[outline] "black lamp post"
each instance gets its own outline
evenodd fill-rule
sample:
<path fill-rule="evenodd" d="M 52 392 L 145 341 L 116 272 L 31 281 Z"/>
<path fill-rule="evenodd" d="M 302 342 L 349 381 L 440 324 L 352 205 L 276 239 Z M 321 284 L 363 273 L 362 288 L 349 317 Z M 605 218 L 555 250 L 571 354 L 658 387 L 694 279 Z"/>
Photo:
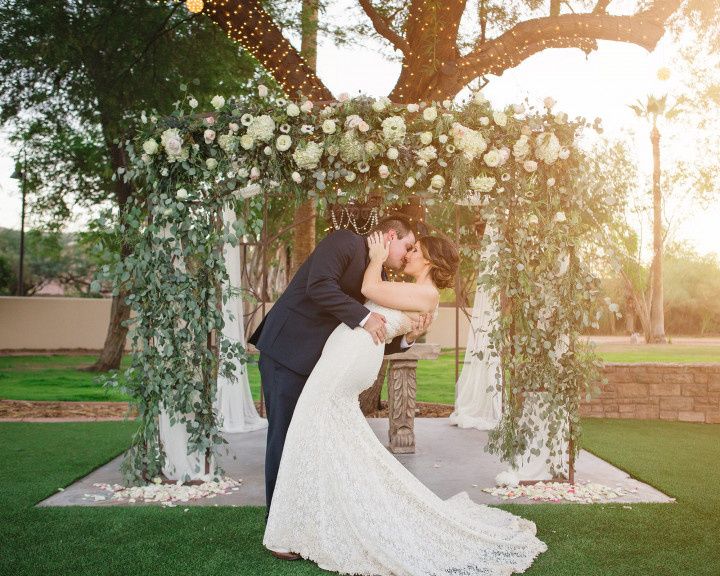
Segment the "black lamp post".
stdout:
<path fill-rule="evenodd" d="M 23 151 L 23 165 L 17 164 L 14 172 L 11 177 L 20 180 L 21 194 L 22 201 L 21 216 L 20 247 L 18 274 L 17 296 L 24 296 L 24 228 L 25 218 L 26 198 L 25 175 L 26 155 Z"/>

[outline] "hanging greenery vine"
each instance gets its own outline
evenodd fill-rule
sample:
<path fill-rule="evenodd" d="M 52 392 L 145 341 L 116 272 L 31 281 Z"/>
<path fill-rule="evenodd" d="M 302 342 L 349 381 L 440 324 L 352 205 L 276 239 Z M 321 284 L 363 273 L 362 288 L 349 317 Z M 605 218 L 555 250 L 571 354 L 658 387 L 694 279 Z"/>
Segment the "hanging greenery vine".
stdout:
<path fill-rule="evenodd" d="M 503 303 L 500 322 L 490 335 L 493 353 L 501 353 L 504 377 L 498 384 L 505 397 L 505 412 L 488 448 L 511 462 L 525 451 L 540 423 L 523 417 L 523 397 L 533 391 L 545 391 L 551 399 L 541 418 L 579 447 L 578 404 L 598 375 L 596 358 L 580 343 L 579 332 L 595 323 L 599 311 L 597 279 L 583 267 L 579 246 L 594 222 L 611 212 L 600 191 L 581 181 L 583 155 L 576 145 L 580 130 L 587 127 L 583 120 L 570 121 L 565 113 L 553 113 L 550 100 L 539 111 L 522 104 L 495 112 L 480 92 L 459 108 L 450 102 L 395 105 L 385 98 L 358 97 L 325 104 L 271 97 L 262 85 L 256 98 L 246 101 L 215 96 L 210 113 L 195 114 L 199 103 L 186 92 L 171 116 L 143 115 L 144 129 L 127 147 L 133 168 L 119 177 L 135 179 L 145 192 L 143 204 L 133 204 L 121 226 L 133 247 L 133 255 L 114 269 L 115 280 L 127 288 L 134 313 L 133 361 L 125 379 L 140 408 L 142 423 L 125 466 L 129 481 L 158 474 L 164 459 L 156 422 L 162 405 L 190 432 L 189 451 L 209 454 L 223 443 L 214 406 L 216 370 L 230 368 L 229 360 L 244 353 L 239 345 L 222 339 L 221 286 L 226 278 L 221 246 L 245 234 L 258 235 L 263 223 L 259 217 L 263 194 L 300 200 L 314 195 L 321 204 L 380 195 L 386 203 L 398 203 L 415 194 L 428 206 L 441 202 L 478 206 L 487 222 L 500 231 L 497 254 L 484 263 L 483 287 Z M 254 218 L 238 221 L 234 230 L 224 229 L 218 217 L 224 204 L 249 201 Z M 568 350 L 559 350 L 564 337 Z"/>

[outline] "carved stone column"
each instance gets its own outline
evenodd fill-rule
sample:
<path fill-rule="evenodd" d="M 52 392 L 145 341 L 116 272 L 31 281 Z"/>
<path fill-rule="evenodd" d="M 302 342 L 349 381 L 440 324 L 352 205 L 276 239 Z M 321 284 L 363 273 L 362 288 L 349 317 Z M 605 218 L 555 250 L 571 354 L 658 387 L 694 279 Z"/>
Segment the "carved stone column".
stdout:
<path fill-rule="evenodd" d="M 392 360 L 388 381 L 388 406 L 390 450 L 394 453 L 415 453 L 414 421 L 416 405 L 416 376 L 417 360 Z"/>
<path fill-rule="evenodd" d="M 421 358 L 430 360 L 438 358 L 440 351 L 440 344 L 417 343 L 406 351 L 385 356 L 391 362 L 387 380 L 388 392 L 389 450 L 394 453 L 415 453 L 414 421 L 416 406 L 416 391 L 417 387 L 416 374 L 417 363 Z"/>

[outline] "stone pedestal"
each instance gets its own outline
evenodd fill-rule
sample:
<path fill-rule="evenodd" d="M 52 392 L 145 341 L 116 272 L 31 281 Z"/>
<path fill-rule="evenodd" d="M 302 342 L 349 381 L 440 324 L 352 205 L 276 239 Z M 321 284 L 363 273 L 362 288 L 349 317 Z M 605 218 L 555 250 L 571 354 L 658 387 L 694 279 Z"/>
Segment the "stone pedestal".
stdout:
<path fill-rule="evenodd" d="M 416 393 L 417 383 L 416 376 L 417 362 L 421 359 L 436 359 L 440 353 L 440 344 L 417 343 L 404 352 L 384 356 L 390 363 L 387 381 L 388 391 L 389 449 L 394 453 L 415 453 L 414 423 L 416 404 Z"/>

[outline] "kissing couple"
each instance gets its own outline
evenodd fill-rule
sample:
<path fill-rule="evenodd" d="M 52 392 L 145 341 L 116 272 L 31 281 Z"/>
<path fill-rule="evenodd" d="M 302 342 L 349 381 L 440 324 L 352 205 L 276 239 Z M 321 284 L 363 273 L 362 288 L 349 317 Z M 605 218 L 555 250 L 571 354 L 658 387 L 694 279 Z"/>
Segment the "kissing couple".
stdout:
<path fill-rule="evenodd" d="M 321 240 L 249 340 L 260 350 L 259 365 L 267 409 L 268 426 L 265 468 L 267 512 L 263 543 L 276 557 L 288 560 L 303 558 L 316 562 L 320 568 L 345 574 L 414 576 L 443 574 L 497 576 L 523 572 L 547 546 L 536 537 L 535 523 L 499 509 L 474 503 L 465 491 L 442 501 L 402 465 L 377 438 L 360 410 L 358 395 L 375 383 L 384 355 L 408 348 L 428 327 L 437 314 L 441 289 L 453 286 L 460 258 L 455 244 L 434 234 L 417 237 L 411 222 L 400 215 L 382 219 L 366 238 L 349 230 L 336 230 Z M 410 276 L 414 282 L 391 282 L 386 279 L 384 266 Z"/>

